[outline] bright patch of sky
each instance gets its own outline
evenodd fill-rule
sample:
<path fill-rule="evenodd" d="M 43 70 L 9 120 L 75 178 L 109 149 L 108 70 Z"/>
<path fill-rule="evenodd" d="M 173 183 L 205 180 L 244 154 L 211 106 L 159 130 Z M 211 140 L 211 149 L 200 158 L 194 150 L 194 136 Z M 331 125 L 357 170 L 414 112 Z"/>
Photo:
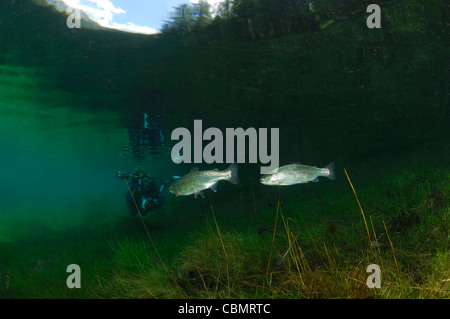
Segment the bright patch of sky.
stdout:
<path fill-rule="evenodd" d="M 168 20 L 172 11 L 174 6 L 177 6 L 183 3 L 198 3 L 199 0 L 107 0 L 63 0 L 68 6 L 83 10 L 92 20 L 105 27 L 117 29 L 130 32 L 150 34 L 158 33 L 162 26 L 165 20 Z M 208 0 L 213 9 L 221 0 Z"/>

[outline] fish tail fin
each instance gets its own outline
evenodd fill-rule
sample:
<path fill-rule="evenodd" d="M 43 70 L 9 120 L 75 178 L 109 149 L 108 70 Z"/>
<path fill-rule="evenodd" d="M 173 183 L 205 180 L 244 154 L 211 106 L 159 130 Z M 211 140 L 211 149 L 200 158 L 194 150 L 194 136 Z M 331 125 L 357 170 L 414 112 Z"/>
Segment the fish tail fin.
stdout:
<path fill-rule="evenodd" d="M 326 177 L 330 179 L 334 180 L 336 179 L 335 168 L 335 162 L 331 162 L 324 168 L 327 168 L 329 170 L 329 174 Z"/>
<path fill-rule="evenodd" d="M 235 163 L 233 163 L 226 169 L 231 172 L 231 175 L 228 181 L 235 185 L 239 184 L 238 169 L 238 165 Z"/>

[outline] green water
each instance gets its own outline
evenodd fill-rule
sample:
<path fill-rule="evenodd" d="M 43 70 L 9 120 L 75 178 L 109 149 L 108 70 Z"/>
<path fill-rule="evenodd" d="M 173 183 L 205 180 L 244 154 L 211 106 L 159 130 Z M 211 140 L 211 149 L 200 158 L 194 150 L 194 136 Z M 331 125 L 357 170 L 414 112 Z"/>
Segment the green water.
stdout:
<path fill-rule="evenodd" d="M 212 206 L 222 231 L 242 235 L 255 249 L 260 232 L 271 234 L 263 239 L 264 253 L 269 246 L 278 202 L 287 216 L 300 224 L 302 220 L 321 236 L 340 236 L 337 242 L 350 239 L 353 225 L 360 225 L 360 215 L 343 169 L 347 169 L 356 188 L 361 190 L 361 203 L 369 206 L 376 222 L 393 219 L 389 227 L 399 224 L 397 245 L 407 251 L 416 239 L 401 237 L 419 224 L 402 224 L 411 221 L 404 215 L 438 193 L 444 198 L 438 208 L 448 212 L 449 151 L 448 28 L 444 23 L 449 14 L 437 0 L 426 6 L 419 1 L 384 3 L 386 15 L 381 30 L 367 30 L 363 13 L 344 19 L 321 31 L 294 32 L 257 39 L 225 37 L 201 42 L 193 35 L 156 37 L 126 34 L 112 31 L 68 30 L 62 15 L 24 0 L 2 4 L 0 32 L 0 245 L 0 298 L 128 297 L 102 289 L 120 270 L 112 244 L 125 238 L 144 241 L 151 259 L 148 269 L 159 264 L 142 223 L 146 225 L 164 263 L 177 265 L 181 252 L 215 224 L 210 213 Z M 202 119 L 204 128 L 275 127 L 280 129 L 280 166 L 295 162 L 324 167 L 331 161 L 336 161 L 337 179 L 283 188 L 273 188 L 259 184 L 259 164 L 243 164 L 239 166 L 240 186 L 222 182 L 217 193 L 207 190 L 205 199 L 175 196 L 165 191 L 165 206 L 142 219 L 130 218 L 125 200 L 126 184 L 116 177 L 116 172 L 143 169 L 152 175 L 167 179 L 173 175 L 185 175 L 192 164 L 173 164 L 167 148 L 161 148 L 143 161 L 138 161 L 130 151 L 128 129 L 143 112 L 161 113 L 161 126 L 170 147 L 170 132 L 177 127 L 193 128 L 194 119 Z M 65 285 L 67 264 L 80 264 L 83 274 L 83 289 L 68 289 Z M 448 229 L 445 223 L 438 241 L 426 243 L 413 256 L 427 251 L 448 253 Z M 201 164 L 200 169 L 225 168 L 226 164 Z M 424 235 L 436 225 L 421 225 Z M 331 231 L 338 226 L 341 236 Z"/>

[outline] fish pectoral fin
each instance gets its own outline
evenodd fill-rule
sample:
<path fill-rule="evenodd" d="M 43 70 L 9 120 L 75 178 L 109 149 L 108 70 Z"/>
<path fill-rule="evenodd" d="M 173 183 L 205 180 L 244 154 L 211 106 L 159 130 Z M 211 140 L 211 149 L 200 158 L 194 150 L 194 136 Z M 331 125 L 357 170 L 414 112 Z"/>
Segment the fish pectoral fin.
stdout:
<path fill-rule="evenodd" d="M 319 182 L 319 181 L 318 177 L 317 177 L 313 179 L 312 182 Z"/>
<path fill-rule="evenodd" d="M 215 183 L 210 186 L 210 189 L 214 191 L 214 192 L 218 192 L 217 191 L 218 182 Z"/>
<path fill-rule="evenodd" d="M 201 191 L 197 192 L 194 192 L 194 197 L 197 198 L 199 194 L 202 198 L 205 198 L 205 196 L 203 192 Z"/>

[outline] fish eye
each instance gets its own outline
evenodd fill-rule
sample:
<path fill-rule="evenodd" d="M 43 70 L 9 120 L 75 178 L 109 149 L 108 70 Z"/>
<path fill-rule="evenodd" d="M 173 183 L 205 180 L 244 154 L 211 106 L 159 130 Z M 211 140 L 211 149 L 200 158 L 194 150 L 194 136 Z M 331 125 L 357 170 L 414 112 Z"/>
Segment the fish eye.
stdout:
<path fill-rule="evenodd" d="M 270 182 L 271 176 L 272 175 L 264 175 L 260 178 L 260 182 L 262 183 L 266 183 Z"/>

